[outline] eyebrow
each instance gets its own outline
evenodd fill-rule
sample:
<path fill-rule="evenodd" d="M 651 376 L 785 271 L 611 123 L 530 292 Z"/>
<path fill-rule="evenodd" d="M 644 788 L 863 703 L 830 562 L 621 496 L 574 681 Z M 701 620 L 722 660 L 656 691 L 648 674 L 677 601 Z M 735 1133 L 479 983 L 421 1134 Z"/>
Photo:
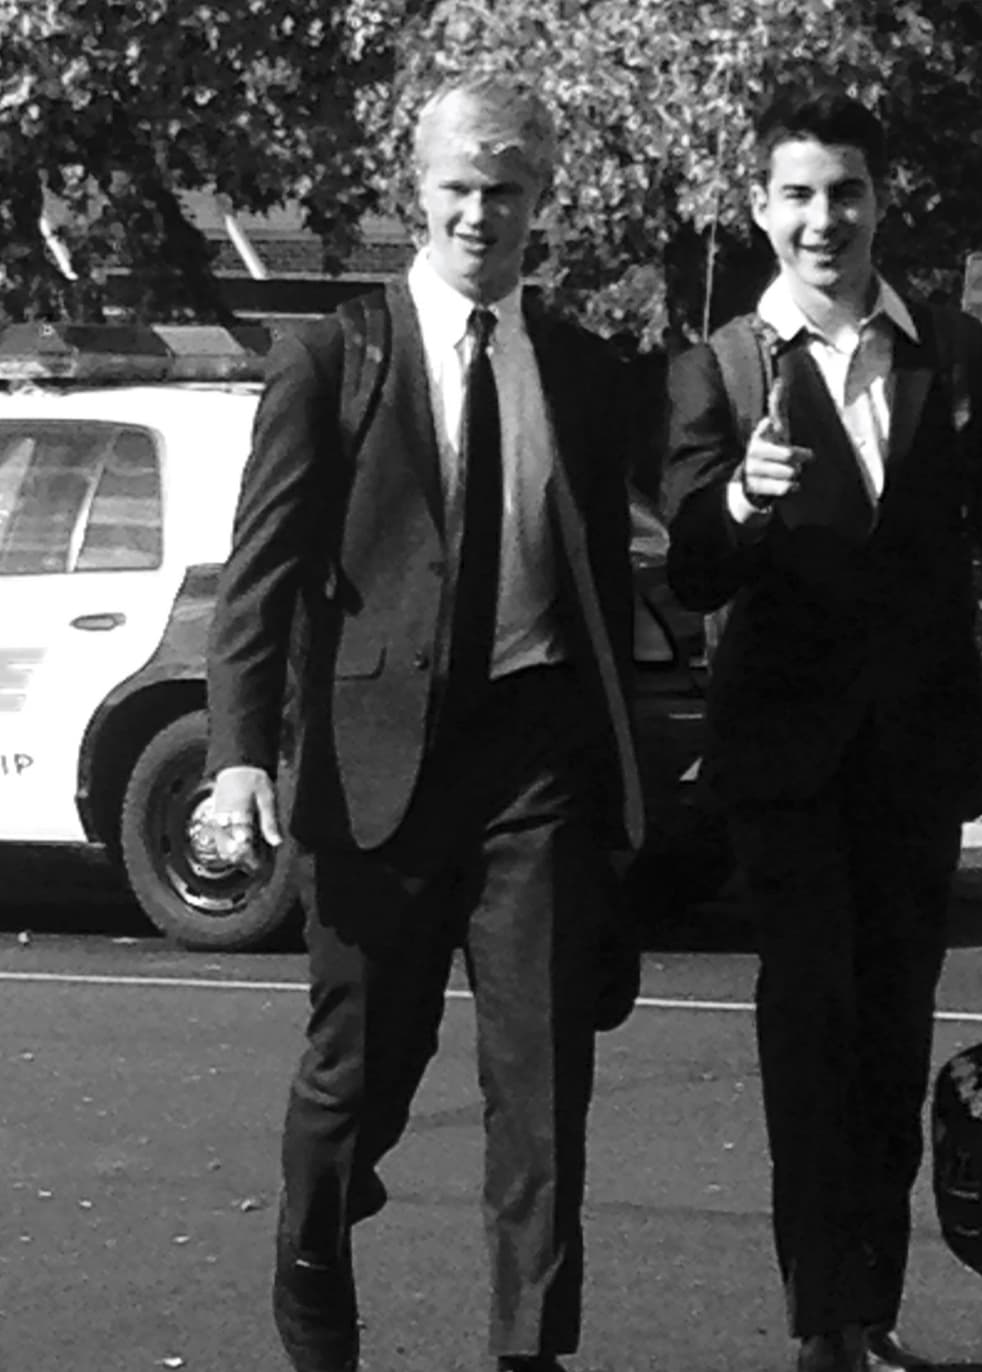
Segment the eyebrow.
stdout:
<path fill-rule="evenodd" d="M 487 194 L 504 193 L 518 193 L 523 189 L 521 181 L 516 180 L 504 179 L 500 181 L 493 181 L 476 188 Z M 438 185 L 447 188 L 468 188 L 468 183 L 465 178 L 449 175 L 440 179 Z"/>
<path fill-rule="evenodd" d="M 862 176 L 848 176 L 829 183 L 828 190 L 856 189 L 865 189 L 868 183 Z M 776 189 L 783 192 L 793 190 L 805 190 L 812 191 L 816 189 L 809 181 L 802 181 L 788 180 L 777 183 Z"/>

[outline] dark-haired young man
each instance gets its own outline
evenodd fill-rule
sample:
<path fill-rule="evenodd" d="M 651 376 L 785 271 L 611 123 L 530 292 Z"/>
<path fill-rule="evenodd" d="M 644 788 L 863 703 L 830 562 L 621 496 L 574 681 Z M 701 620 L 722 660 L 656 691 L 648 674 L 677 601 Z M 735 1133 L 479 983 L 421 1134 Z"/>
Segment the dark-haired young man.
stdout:
<path fill-rule="evenodd" d="M 670 579 L 685 604 L 709 612 L 730 605 L 710 684 L 705 775 L 728 812 L 733 842 L 754 902 L 759 937 L 758 1036 L 770 1148 L 777 1250 L 802 1372 L 842 1372 L 873 1362 L 910 1367 L 918 1361 L 895 1336 L 910 1234 L 910 1193 L 922 1152 L 920 1118 L 929 1064 L 934 993 L 942 965 L 950 879 L 958 858 L 961 820 L 979 809 L 982 774 L 982 691 L 973 635 L 971 544 L 980 531 L 982 328 L 958 311 L 930 309 L 897 295 L 871 263 L 886 171 L 882 130 L 870 110 L 840 94 L 781 94 L 759 121 L 752 216 L 772 244 L 779 269 L 753 316 L 740 319 L 677 361 L 671 381 L 673 417 L 665 493 L 671 530 Z"/>

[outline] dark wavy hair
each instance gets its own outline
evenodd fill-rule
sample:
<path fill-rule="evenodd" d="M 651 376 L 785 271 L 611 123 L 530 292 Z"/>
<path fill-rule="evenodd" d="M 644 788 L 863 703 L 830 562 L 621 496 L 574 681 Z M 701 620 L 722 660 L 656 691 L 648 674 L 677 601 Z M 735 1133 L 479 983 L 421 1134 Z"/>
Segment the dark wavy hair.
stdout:
<path fill-rule="evenodd" d="M 810 138 L 829 145 L 843 145 L 857 148 L 863 153 L 873 181 L 883 180 L 889 167 L 884 129 L 876 115 L 862 103 L 839 89 L 830 88 L 818 91 L 788 84 L 779 89 L 755 121 L 755 178 L 763 184 L 769 179 L 772 155 L 776 147 L 787 141 Z"/>

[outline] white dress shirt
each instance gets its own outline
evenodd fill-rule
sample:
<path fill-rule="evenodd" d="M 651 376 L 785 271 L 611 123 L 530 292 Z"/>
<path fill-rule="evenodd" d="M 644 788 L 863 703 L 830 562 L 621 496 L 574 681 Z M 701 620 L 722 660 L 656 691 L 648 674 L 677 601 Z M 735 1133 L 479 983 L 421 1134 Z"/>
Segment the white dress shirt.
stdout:
<path fill-rule="evenodd" d="M 554 442 L 534 352 L 524 326 L 520 287 L 488 307 L 497 319 L 489 351 L 498 394 L 501 428 L 503 473 L 503 515 L 496 624 L 491 667 L 492 678 L 524 668 L 556 662 L 565 657 L 554 609 L 557 591 L 552 532 L 546 508 L 546 492 L 554 461 Z M 471 344 L 466 327 L 475 303 L 455 290 L 434 271 L 423 248 L 412 264 L 407 281 L 418 316 L 424 348 L 447 509 L 452 509 L 459 478 L 459 452 L 465 376 Z"/>
<path fill-rule="evenodd" d="M 858 468 L 874 507 L 883 493 L 893 398 L 893 343 L 895 331 L 900 330 L 916 342 L 919 334 L 909 312 L 897 292 L 878 275 L 874 307 L 857 325 L 844 324 L 834 331 L 823 331 L 809 319 L 794 300 L 786 277 L 781 273 L 760 297 L 758 316 L 775 331 L 782 342 L 789 342 L 803 331 L 807 337 L 807 350 L 819 369 L 855 452 Z M 727 490 L 730 512 L 742 523 L 748 522 L 748 513 L 753 511 L 736 482 Z"/>

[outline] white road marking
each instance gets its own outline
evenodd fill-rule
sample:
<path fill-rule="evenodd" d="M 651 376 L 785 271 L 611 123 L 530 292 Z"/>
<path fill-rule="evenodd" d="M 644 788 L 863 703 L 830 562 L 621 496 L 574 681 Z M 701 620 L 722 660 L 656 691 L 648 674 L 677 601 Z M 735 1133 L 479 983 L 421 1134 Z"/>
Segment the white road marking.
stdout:
<path fill-rule="evenodd" d="M 270 982 L 243 980 L 124 975 L 0 971 L 0 981 L 73 984 L 71 985 L 91 985 L 172 987 L 182 989 L 218 989 L 304 992 L 308 990 L 307 982 Z"/>
<path fill-rule="evenodd" d="M 308 990 L 307 982 L 245 980 L 63 973 L 0 971 L 0 982 L 53 983 L 72 985 L 111 986 L 149 986 L 158 988 L 240 990 L 304 993 Z M 639 996 L 635 1003 L 637 1008 L 687 1011 L 752 1013 L 755 1007 L 752 1002 Z M 946 1011 L 935 1012 L 935 1020 L 950 1022 L 982 1023 L 982 1012 L 956 1010 Z M 472 1000 L 472 992 L 460 989 L 446 989 L 446 999 Z"/>

